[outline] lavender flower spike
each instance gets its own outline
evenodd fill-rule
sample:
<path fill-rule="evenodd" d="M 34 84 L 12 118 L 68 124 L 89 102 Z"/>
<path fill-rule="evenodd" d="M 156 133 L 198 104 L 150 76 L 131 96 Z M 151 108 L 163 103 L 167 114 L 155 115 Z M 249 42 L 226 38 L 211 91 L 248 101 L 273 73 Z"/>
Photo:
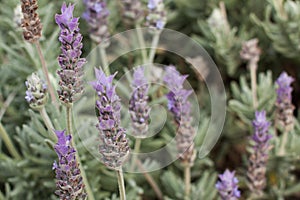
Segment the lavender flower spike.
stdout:
<path fill-rule="evenodd" d="M 141 0 L 121 0 L 122 6 L 122 14 L 123 18 L 127 24 L 138 24 L 143 20 L 144 16 L 144 11 L 142 7 L 142 3 Z"/>
<path fill-rule="evenodd" d="M 147 26 L 155 30 L 162 30 L 164 27 L 166 23 L 166 12 L 164 6 L 163 0 L 149 0 L 148 3 L 148 15 L 146 18 L 147 22 L 146 23 Z"/>
<path fill-rule="evenodd" d="M 129 147 L 128 142 L 125 131 L 120 125 L 120 113 L 121 107 L 120 100 L 115 90 L 115 86 L 112 84 L 115 74 L 107 77 L 102 70 L 95 69 L 96 79 L 91 84 L 97 93 L 98 99 L 96 102 L 96 108 L 97 106 L 99 116 L 98 117 L 99 123 L 97 127 L 100 132 L 101 143 L 99 147 L 102 162 L 108 167 L 116 170 L 121 168 L 126 159 L 129 154 Z"/>
<path fill-rule="evenodd" d="M 82 200 L 86 199 L 87 195 L 84 191 L 84 186 L 82 176 L 81 176 L 78 162 L 76 161 L 75 150 L 71 145 L 71 135 L 65 135 L 65 131 L 55 131 L 58 138 L 58 142 L 54 147 L 59 159 L 58 163 L 55 161 L 53 164 L 53 168 L 56 173 L 56 185 L 57 189 L 55 193 L 61 199 L 79 200 L 78 199 Z"/>
<path fill-rule="evenodd" d="M 176 70 L 174 66 L 170 66 L 166 68 L 164 80 L 170 91 L 167 95 L 168 103 L 168 109 L 173 113 L 176 123 L 178 127 L 178 133 L 176 136 L 177 147 L 181 161 L 189 163 L 192 167 L 195 157 L 195 151 L 194 146 L 193 139 L 195 135 L 195 132 L 191 124 L 192 122 L 191 113 L 191 105 L 187 98 L 193 91 L 183 89 L 183 84 L 187 76 L 183 76 Z"/>
<path fill-rule="evenodd" d="M 149 87 L 147 80 L 144 73 L 144 68 L 142 67 L 138 67 L 134 72 L 132 86 L 133 90 L 134 90 L 131 98 L 129 104 L 129 109 L 131 118 L 133 125 L 133 135 L 137 137 L 144 137 L 148 130 L 150 109 L 148 105 L 148 95 L 147 95 Z"/>
<path fill-rule="evenodd" d="M 287 72 L 282 72 L 278 79 L 277 78 L 276 83 L 278 86 L 277 91 L 276 89 L 277 94 L 276 107 L 277 107 L 276 112 L 276 122 L 279 126 L 285 127 L 286 131 L 289 131 L 293 129 L 294 123 L 293 110 L 294 112 L 295 107 L 292 103 L 292 92 L 293 88 L 289 85 L 295 80 L 286 73 Z"/>
<path fill-rule="evenodd" d="M 238 180 L 235 176 L 235 171 L 231 172 L 227 169 L 226 170 L 224 173 L 224 174 L 219 175 L 219 179 L 221 179 L 217 182 L 216 187 L 220 195 L 222 200 L 236 200 L 241 197 L 240 192 L 238 189 Z"/>
<path fill-rule="evenodd" d="M 270 147 L 269 141 L 272 136 L 268 132 L 271 123 L 267 121 L 266 116 L 266 111 L 255 112 L 255 120 L 253 121 L 254 133 L 252 137 L 253 143 L 254 143 L 253 150 L 250 156 L 247 175 L 248 179 L 248 186 L 254 195 L 261 196 L 266 185 L 266 179 L 265 175 L 266 171 L 266 166 L 268 159 L 268 154 Z"/>
<path fill-rule="evenodd" d="M 27 87 L 25 99 L 29 104 L 31 108 L 35 109 L 39 109 L 43 107 L 46 104 L 48 95 L 47 90 L 47 85 L 41 80 L 37 74 L 33 73 L 32 74 L 32 75 L 28 77 L 26 82 L 25 83 L 26 87 Z"/>
<path fill-rule="evenodd" d="M 66 104 L 73 103 L 77 98 L 83 91 L 82 77 L 83 75 L 83 66 L 86 62 L 86 58 L 80 58 L 81 54 L 82 44 L 82 36 L 79 32 L 78 23 L 79 18 L 74 18 L 73 15 L 74 5 L 67 6 L 64 2 L 61 9 L 62 14 L 56 14 L 55 19 L 61 30 L 59 38 L 61 45 L 62 54 L 59 55 L 58 59 L 61 69 L 56 72 L 61 77 L 59 82 L 60 88 L 58 91 L 59 98 L 62 102 Z"/>
<path fill-rule="evenodd" d="M 105 46 L 108 46 L 107 40 L 110 36 L 108 25 L 108 19 L 109 13 L 105 0 L 83 0 L 83 2 L 86 8 L 85 12 L 83 13 L 83 17 L 87 22 L 89 26 L 89 31 L 91 39 L 95 41 L 95 42 L 99 44 L 100 43 Z M 106 43 L 101 43 L 104 41 L 105 42 L 106 40 Z"/>

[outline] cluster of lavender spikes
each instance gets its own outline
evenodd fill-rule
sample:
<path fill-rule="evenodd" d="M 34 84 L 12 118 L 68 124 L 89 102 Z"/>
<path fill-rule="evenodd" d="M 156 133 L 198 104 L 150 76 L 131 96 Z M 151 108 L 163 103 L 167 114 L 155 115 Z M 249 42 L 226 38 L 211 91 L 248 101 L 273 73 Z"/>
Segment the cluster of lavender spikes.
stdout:
<path fill-rule="evenodd" d="M 86 62 L 86 58 L 80 58 L 81 54 L 82 44 L 82 35 L 80 34 L 78 26 L 79 24 L 78 22 L 79 18 L 74 18 L 73 15 L 74 5 L 69 4 L 68 8 L 64 2 L 61 9 L 62 14 L 56 14 L 55 19 L 61 30 L 59 38 L 61 45 L 62 54 L 59 55 L 58 60 L 61 67 L 57 72 L 60 77 L 59 86 L 60 84 L 60 89 L 58 92 L 59 98 L 63 103 L 67 104 L 72 103 L 76 100 L 77 96 L 83 92 L 82 75 L 83 77 L 83 66 Z"/>
<path fill-rule="evenodd" d="M 98 112 L 98 117 L 99 123 L 97 127 L 100 132 L 100 137 L 101 141 L 100 148 L 101 159 L 104 164 L 108 167 L 114 169 L 119 169 L 123 164 L 129 154 L 129 147 L 128 142 L 125 131 L 120 125 L 120 114 L 121 106 L 119 97 L 116 93 L 115 88 L 112 83 L 115 75 L 111 75 L 107 77 L 102 70 L 95 69 L 96 79 L 95 81 L 91 82 L 91 84 L 97 93 L 99 99 L 96 101 L 96 105 Z"/>
<path fill-rule="evenodd" d="M 53 169 L 56 173 L 56 185 L 57 189 L 55 193 L 60 197 L 58 198 L 65 200 L 65 199 L 74 200 L 78 199 L 82 200 L 86 199 L 87 195 L 84 191 L 84 185 L 79 166 L 78 162 L 76 161 L 75 150 L 71 145 L 71 135 L 65 135 L 65 131 L 55 131 L 56 135 L 57 135 L 58 141 L 54 148 L 57 153 L 59 160 L 58 164 L 56 161 L 53 163 Z"/>
<path fill-rule="evenodd" d="M 148 11 L 148 15 L 146 18 L 147 22 L 146 23 L 147 26 L 154 29 L 155 30 L 162 30 L 164 27 L 166 23 L 166 12 L 164 6 L 163 0 L 149 0 L 147 6 L 149 10 Z"/>
<path fill-rule="evenodd" d="M 26 82 L 25 83 L 26 87 L 27 87 L 25 99 L 29 103 L 30 107 L 34 109 L 38 109 L 42 107 L 46 104 L 47 100 L 47 85 L 41 80 L 37 74 L 33 73 L 32 74 L 32 75 L 28 77 Z"/>
<path fill-rule="evenodd" d="M 141 22 L 143 20 L 144 16 L 144 11 L 142 7 L 142 4 L 140 0 L 121 0 L 122 6 L 122 15 L 125 22 L 125 23 L 130 24 L 137 24 Z"/>
<path fill-rule="evenodd" d="M 230 172 L 227 168 L 224 173 L 224 174 L 219 175 L 219 180 L 216 185 L 216 187 L 220 195 L 222 200 L 237 200 L 241 195 L 239 190 L 238 189 L 238 180 L 235 176 L 235 171 L 231 172 Z"/>
<path fill-rule="evenodd" d="M 170 91 L 167 95 L 168 103 L 168 109 L 173 113 L 178 129 L 178 133 L 176 136 L 177 147 L 180 157 L 181 161 L 188 163 L 192 166 L 195 158 L 195 152 L 193 139 L 195 135 L 195 131 L 191 125 L 192 121 L 191 115 L 190 113 L 191 109 L 191 105 L 187 99 L 192 92 L 193 91 L 183 89 L 183 84 L 187 77 L 187 75 L 183 76 L 178 72 L 174 66 L 170 66 L 166 68 L 166 72 L 164 77 L 164 81 L 167 85 Z"/>
<path fill-rule="evenodd" d="M 249 181 L 248 182 L 249 189 L 256 195 L 259 196 L 263 194 L 263 190 L 266 185 L 266 179 L 265 175 L 266 171 L 266 166 L 268 159 L 268 155 L 270 148 L 269 140 L 271 139 L 271 135 L 267 132 L 271 123 L 267 121 L 266 116 L 266 111 L 255 112 L 255 120 L 253 121 L 254 133 L 252 139 L 254 144 L 252 153 L 250 154 L 247 176 Z"/>
<path fill-rule="evenodd" d="M 277 91 L 276 89 L 277 94 L 276 107 L 277 107 L 276 112 L 276 124 L 280 126 L 285 128 L 286 131 L 289 131 L 293 129 L 294 123 L 293 110 L 294 112 L 295 107 L 292 103 L 292 96 L 291 94 L 293 89 L 290 85 L 295 80 L 291 77 L 285 72 L 283 72 L 276 81 L 276 83 L 278 86 Z"/>
<path fill-rule="evenodd" d="M 21 5 L 22 9 L 23 17 L 21 24 L 21 25 L 23 29 L 23 38 L 29 42 L 33 42 L 31 43 L 38 41 L 41 36 L 42 26 L 39 16 L 36 12 L 37 8 L 38 10 L 37 0 L 21 0 Z"/>
<path fill-rule="evenodd" d="M 83 2 L 86 8 L 86 10 L 83 15 L 83 17 L 87 22 L 89 26 L 89 31 L 91 39 L 95 41 L 98 45 L 100 43 L 105 46 L 107 46 L 108 45 L 107 40 L 110 36 L 108 25 L 108 19 L 109 13 L 105 0 L 83 0 Z"/>
<path fill-rule="evenodd" d="M 133 132 L 132 134 L 137 137 L 144 137 L 148 130 L 150 109 L 148 105 L 148 95 L 147 95 L 149 87 L 147 80 L 144 73 L 144 68 L 142 67 L 138 67 L 134 72 L 132 86 L 133 90 L 134 90 L 129 103 L 129 110 L 133 125 Z"/>

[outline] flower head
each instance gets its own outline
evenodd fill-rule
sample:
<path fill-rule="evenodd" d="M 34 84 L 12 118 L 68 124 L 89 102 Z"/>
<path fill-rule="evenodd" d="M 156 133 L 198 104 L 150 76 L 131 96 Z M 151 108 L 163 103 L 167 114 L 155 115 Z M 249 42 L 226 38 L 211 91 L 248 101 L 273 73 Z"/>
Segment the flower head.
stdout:
<path fill-rule="evenodd" d="M 106 2 L 103 0 L 84 0 L 83 2 L 86 8 L 85 12 L 83 13 L 83 17 L 87 22 L 89 26 L 89 31 L 91 39 L 95 41 L 97 43 L 101 43 L 101 44 L 106 46 L 108 45 L 107 40 L 108 39 L 110 35 L 108 25 L 108 20 L 109 12 L 107 8 Z"/>
<path fill-rule="evenodd" d="M 287 102 L 291 102 L 291 95 L 293 88 L 291 87 L 291 83 L 294 82 L 294 79 L 287 74 L 286 72 L 282 72 L 278 79 L 277 78 L 276 83 L 278 86 L 277 91 L 276 89 L 277 95 L 277 103 Z"/>
<path fill-rule="evenodd" d="M 21 25 L 23 29 L 23 38 L 29 42 L 33 42 L 31 43 L 38 41 L 41 36 L 42 26 L 39 16 L 36 11 L 38 9 L 37 0 L 21 0 L 21 5 L 22 9 L 23 17 L 21 24 Z"/>
<path fill-rule="evenodd" d="M 227 169 L 226 170 L 224 173 L 224 174 L 219 175 L 219 180 L 216 185 L 216 187 L 222 199 L 223 200 L 236 200 L 241 197 L 240 192 L 238 189 L 238 180 L 235 176 L 235 171 L 231 172 Z"/>
<path fill-rule="evenodd" d="M 132 86 L 133 90 L 134 90 L 130 100 L 129 105 L 130 114 L 133 125 L 133 135 L 141 137 L 145 134 L 147 133 L 149 121 L 149 117 L 150 109 L 148 105 L 148 90 L 149 86 L 147 82 L 147 80 L 144 73 L 144 68 L 142 67 L 138 67 L 134 72 Z"/>
<path fill-rule="evenodd" d="M 268 158 L 268 154 L 270 149 L 270 145 L 269 141 L 272 136 L 268 132 L 269 128 L 271 124 L 266 118 L 266 111 L 255 112 L 255 118 L 253 121 L 254 133 L 252 137 L 253 143 L 251 155 L 250 155 L 247 175 L 248 179 L 248 187 L 254 194 L 258 196 L 262 195 L 264 189 L 266 185 L 266 179 L 265 175 Z"/>
<path fill-rule="evenodd" d="M 56 135 L 57 135 L 58 141 L 54 148 L 58 156 L 59 161 L 53 163 L 53 169 L 56 173 L 56 185 L 57 189 L 55 193 L 59 196 L 60 199 L 73 199 L 71 200 L 80 199 L 86 199 L 87 195 L 84 191 L 84 184 L 80 172 L 79 166 L 75 155 L 76 151 L 71 145 L 71 135 L 65 135 L 65 131 L 55 131 Z"/>
<path fill-rule="evenodd" d="M 258 42 L 259 42 L 257 38 L 256 38 L 249 40 L 243 43 L 242 48 L 242 50 L 240 52 L 240 57 L 245 60 L 256 62 L 258 62 L 261 51 L 259 47 L 258 46 Z"/>
<path fill-rule="evenodd" d="M 62 102 L 67 104 L 72 103 L 77 99 L 78 95 L 83 92 L 82 75 L 83 77 L 83 66 L 86 62 L 86 58 L 80 58 L 82 51 L 82 36 L 79 31 L 78 24 L 79 26 L 78 19 L 80 18 L 74 18 L 73 15 L 74 5 L 70 4 L 68 7 L 64 2 L 61 9 L 62 14 L 56 14 L 55 19 L 61 30 L 59 40 L 61 43 L 61 49 L 62 53 L 59 55 L 58 59 L 61 69 L 57 71 L 57 72 L 60 77 L 59 86 L 60 84 L 60 89 L 58 92 L 59 98 Z"/>
<path fill-rule="evenodd" d="M 102 162 L 108 167 L 113 169 L 117 169 L 121 167 L 127 158 L 129 152 L 129 148 L 128 141 L 126 135 L 125 129 L 120 126 L 120 112 L 121 108 L 120 99 L 116 93 L 115 88 L 112 82 L 115 75 L 106 76 L 102 70 L 95 69 L 96 81 L 91 82 L 92 87 L 93 87 L 97 94 L 98 98 L 96 102 L 96 107 L 98 111 L 98 118 L 99 122 L 97 126 L 100 133 L 100 137 L 101 143 L 99 147 Z"/>
<path fill-rule="evenodd" d="M 124 19 L 126 23 L 131 24 L 138 24 L 143 20 L 144 16 L 144 9 L 143 11 L 141 0 L 121 0 L 122 6 L 122 13 L 123 19 Z"/>
<path fill-rule="evenodd" d="M 164 77 L 164 81 L 168 87 L 170 91 L 166 96 L 168 100 L 168 108 L 172 113 L 178 128 L 178 133 L 176 136 L 177 147 L 181 161 L 183 162 L 187 162 L 192 166 L 194 161 L 196 152 L 194 146 L 193 139 L 195 135 L 195 131 L 192 126 L 192 120 L 190 110 L 191 112 L 191 105 L 188 99 L 189 95 L 193 92 L 190 90 L 186 90 L 183 88 L 183 84 L 187 77 L 186 75 L 182 75 L 178 72 L 174 66 L 170 66 L 166 68 L 166 72 Z"/>
<path fill-rule="evenodd" d="M 146 18 L 147 22 L 146 23 L 147 26 L 155 30 L 162 30 L 164 27 L 166 23 L 166 12 L 164 6 L 163 0 L 149 0 L 148 2 L 148 6 L 149 12 L 148 10 L 148 15 Z"/>
<path fill-rule="evenodd" d="M 27 87 L 25 99 L 29 104 L 31 108 L 38 109 L 42 107 L 46 104 L 47 100 L 47 86 L 39 77 L 36 73 L 32 73 L 32 75 L 28 77 L 26 82 L 25 83 L 26 87 Z"/>

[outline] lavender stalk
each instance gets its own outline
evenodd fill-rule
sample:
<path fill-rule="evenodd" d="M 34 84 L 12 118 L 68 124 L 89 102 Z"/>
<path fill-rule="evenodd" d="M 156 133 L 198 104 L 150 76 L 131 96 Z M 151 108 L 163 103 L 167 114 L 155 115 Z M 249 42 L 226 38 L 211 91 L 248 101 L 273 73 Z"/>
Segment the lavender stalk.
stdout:
<path fill-rule="evenodd" d="M 266 171 L 266 166 L 268 159 L 268 154 L 271 147 L 269 141 L 272 136 L 268 132 L 271 123 L 267 121 L 266 116 L 266 111 L 255 112 L 255 120 L 253 121 L 254 133 L 252 137 L 253 145 L 251 154 L 249 158 L 249 162 L 247 175 L 248 179 L 248 186 L 251 191 L 253 196 L 261 197 L 263 194 L 263 190 L 266 185 L 266 179 L 265 175 Z"/>
<path fill-rule="evenodd" d="M 82 81 L 83 71 L 83 66 L 86 62 L 86 58 L 81 58 L 82 38 L 82 36 L 79 31 L 78 22 L 79 18 L 73 17 L 74 5 L 70 4 L 68 7 L 64 2 L 61 9 L 62 14 L 55 14 L 55 20 L 61 30 L 60 34 L 59 39 L 62 45 L 61 46 L 62 53 L 59 55 L 58 59 L 61 69 L 57 72 L 60 77 L 59 86 L 60 84 L 60 90 L 58 90 L 59 99 L 63 104 L 66 108 L 66 113 L 67 131 L 70 136 L 73 133 L 72 128 L 72 111 L 73 103 L 77 100 L 79 96 L 83 91 L 83 85 Z M 75 155 L 81 172 L 83 181 L 86 188 L 87 195 L 90 200 L 95 200 L 93 193 L 86 176 L 84 168 L 82 166 L 79 154 L 76 147 L 76 143 L 70 139 L 70 140 L 75 151 Z"/>
<path fill-rule="evenodd" d="M 256 73 L 258 65 L 259 57 L 261 53 L 261 51 L 259 47 L 258 46 L 258 39 L 255 38 L 248 41 L 244 42 L 242 46 L 242 50 L 240 52 L 240 57 L 243 59 L 248 61 L 248 69 L 250 70 L 251 82 L 252 95 L 253 107 L 255 110 L 258 106 L 257 93 L 257 86 Z"/>
<path fill-rule="evenodd" d="M 97 126 L 100 133 L 100 137 L 101 143 L 99 146 L 100 158 L 103 164 L 109 168 L 115 170 L 117 174 L 120 192 L 121 199 L 126 199 L 125 192 L 124 182 L 122 174 L 122 164 L 126 161 L 129 154 L 129 149 L 128 140 L 126 136 L 126 131 L 120 125 L 120 115 L 121 105 L 120 100 L 117 94 L 116 95 L 115 87 L 112 83 L 115 75 L 106 76 L 102 70 L 95 69 L 96 80 L 91 83 L 98 96 L 98 100 L 96 102 L 96 106 L 99 114 L 98 118 L 99 122 Z"/>
<path fill-rule="evenodd" d="M 240 198 L 240 192 L 238 189 L 238 180 L 235 176 L 235 171 L 231 172 L 227 169 L 226 170 L 223 174 L 220 174 L 219 176 L 219 180 L 216 185 L 216 187 L 222 200 L 236 200 Z"/>
<path fill-rule="evenodd" d="M 52 101 L 58 109 L 55 95 L 54 90 L 50 81 L 48 69 L 46 65 L 45 59 L 42 53 L 40 45 L 39 40 L 42 34 L 42 25 L 39 16 L 36 11 L 38 9 L 37 0 L 21 0 L 21 3 L 23 18 L 21 21 L 21 25 L 23 29 L 23 36 L 25 40 L 36 45 L 39 57 L 41 61 L 42 67 L 43 72 L 46 78 L 47 84 L 49 88 L 49 91 Z"/>
<path fill-rule="evenodd" d="M 187 98 L 188 98 L 192 91 L 183 89 L 183 84 L 187 77 L 187 75 L 183 76 L 178 72 L 174 66 L 170 66 L 166 68 L 166 72 L 164 77 L 164 81 L 167 85 L 170 91 L 167 95 L 168 103 L 168 108 L 174 116 L 175 121 L 177 126 L 178 132 L 176 136 L 177 147 L 180 159 L 185 169 L 185 181 L 186 185 L 185 196 L 187 200 L 189 198 L 190 188 L 190 168 L 193 166 L 196 154 L 196 150 L 194 148 L 194 144 L 193 139 L 195 135 L 195 132 L 192 126 L 191 109 L 191 105 Z"/>
<path fill-rule="evenodd" d="M 294 121 L 293 112 L 295 108 L 295 107 L 292 103 L 292 94 L 291 94 L 293 89 L 290 85 L 294 80 L 292 77 L 288 76 L 286 72 L 283 72 L 276 81 L 276 83 L 278 87 L 276 91 L 277 92 L 276 109 L 276 125 L 284 129 L 281 143 L 278 154 L 280 155 L 284 155 L 285 153 L 285 147 L 287 142 L 287 138 L 290 131 L 293 129 L 294 125 Z"/>
<path fill-rule="evenodd" d="M 84 191 L 85 186 L 83 182 L 83 179 L 81 175 L 81 171 L 79 167 L 79 164 L 76 159 L 76 151 L 71 145 L 72 135 L 65 135 L 65 131 L 55 131 L 58 138 L 58 142 L 54 147 L 59 159 L 58 163 L 55 161 L 53 164 L 53 168 L 56 173 L 56 185 L 57 189 L 55 193 L 61 199 L 79 200 L 83 200 L 87 198 L 87 194 Z"/>

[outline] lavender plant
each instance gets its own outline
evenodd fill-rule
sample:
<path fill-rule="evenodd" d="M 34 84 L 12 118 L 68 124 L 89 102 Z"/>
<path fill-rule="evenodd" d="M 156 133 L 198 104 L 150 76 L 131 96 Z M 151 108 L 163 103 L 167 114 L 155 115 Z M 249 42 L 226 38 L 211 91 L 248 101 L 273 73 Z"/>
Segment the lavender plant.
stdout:
<path fill-rule="evenodd" d="M 48 95 L 47 86 L 39 77 L 36 73 L 33 73 L 27 80 L 25 83 L 26 87 L 27 87 L 25 99 L 29 103 L 30 107 L 37 110 L 42 108 L 43 107 L 44 107 L 47 102 Z"/>
<path fill-rule="evenodd" d="M 144 19 L 144 12 L 142 4 L 143 3 L 139 0 L 121 0 L 122 6 L 122 15 L 125 23 L 130 24 L 137 24 L 141 23 Z"/>
<path fill-rule="evenodd" d="M 59 55 L 58 59 L 61 69 L 56 72 L 60 78 L 59 84 L 60 88 L 58 91 L 59 98 L 61 102 L 67 105 L 73 103 L 83 91 L 82 77 L 83 75 L 83 66 L 86 62 L 86 58 L 81 58 L 82 50 L 82 36 L 79 31 L 78 22 L 79 18 L 73 17 L 74 4 L 67 6 L 64 2 L 61 9 L 62 14 L 55 14 L 55 20 L 60 28 L 60 33 L 59 40 L 61 43 L 61 49 L 62 53 Z"/>
<path fill-rule="evenodd" d="M 99 122 L 97 125 L 100 135 L 101 143 L 99 147 L 99 151 L 101 156 L 101 162 L 109 168 L 116 170 L 118 176 L 118 180 L 120 193 L 120 197 L 122 200 L 126 199 L 122 168 L 123 163 L 125 162 L 129 154 L 129 147 L 125 129 L 120 126 L 120 112 L 121 108 L 120 99 L 116 93 L 115 88 L 112 82 L 115 75 L 106 76 L 102 70 L 95 69 L 96 79 L 95 81 L 91 82 L 92 87 L 93 87 L 97 94 L 98 98 L 96 102 L 96 106 L 98 111 L 98 118 Z"/>
<path fill-rule="evenodd" d="M 230 172 L 227 168 L 224 173 L 219 175 L 219 180 L 216 184 L 215 186 L 217 189 L 219 193 L 222 200 L 236 200 L 240 198 L 241 196 L 241 194 L 238 188 L 238 180 L 235 176 L 235 171 Z"/>
<path fill-rule="evenodd" d="M 149 0 L 148 3 L 147 8 L 148 6 L 148 15 L 146 18 L 147 21 L 145 25 L 155 30 L 162 30 L 164 27 L 166 23 L 166 12 L 164 6 L 163 0 Z"/>
<path fill-rule="evenodd" d="M 167 95 L 168 103 L 168 108 L 174 116 L 178 131 L 177 135 L 175 136 L 177 144 L 177 148 L 180 159 L 185 169 L 185 180 L 186 188 L 185 193 L 187 199 L 190 192 L 190 169 L 194 163 L 196 152 L 194 148 L 194 144 L 193 140 L 195 135 L 195 132 L 192 126 L 191 109 L 191 105 L 187 98 L 193 91 L 183 89 L 183 84 L 187 77 L 186 75 L 182 75 L 178 72 L 174 66 L 168 66 L 166 69 L 166 73 L 164 77 L 164 81 L 168 87 L 170 91 Z"/>
<path fill-rule="evenodd" d="M 254 133 L 252 137 L 253 145 L 251 154 L 249 158 L 248 170 L 247 172 L 248 182 L 248 186 L 253 196 L 257 196 L 261 197 L 263 195 L 263 191 L 266 186 L 266 167 L 269 155 L 269 151 L 271 147 L 269 142 L 272 136 L 268 133 L 269 129 L 271 123 L 266 119 L 266 111 L 257 111 L 255 114 L 255 120 L 253 121 Z"/>
<path fill-rule="evenodd" d="M 78 162 L 75 155 L 76 151 L 71 145 L 71 141 L 72 137 L 71 135 L 65 135 L 65 131 L 55 131 L 58 138 L 58 141 L 54 148 L 60 161 L 53 163 L 53 170 L 55 170 L 56 176 L 56 185 L 57 189 L 55 193 L 60 199 L 79 200 L 83 200 L 87 198 L 87 195 L 84 190 L 84 185 L 83 180 L 79 166 Z"/>

